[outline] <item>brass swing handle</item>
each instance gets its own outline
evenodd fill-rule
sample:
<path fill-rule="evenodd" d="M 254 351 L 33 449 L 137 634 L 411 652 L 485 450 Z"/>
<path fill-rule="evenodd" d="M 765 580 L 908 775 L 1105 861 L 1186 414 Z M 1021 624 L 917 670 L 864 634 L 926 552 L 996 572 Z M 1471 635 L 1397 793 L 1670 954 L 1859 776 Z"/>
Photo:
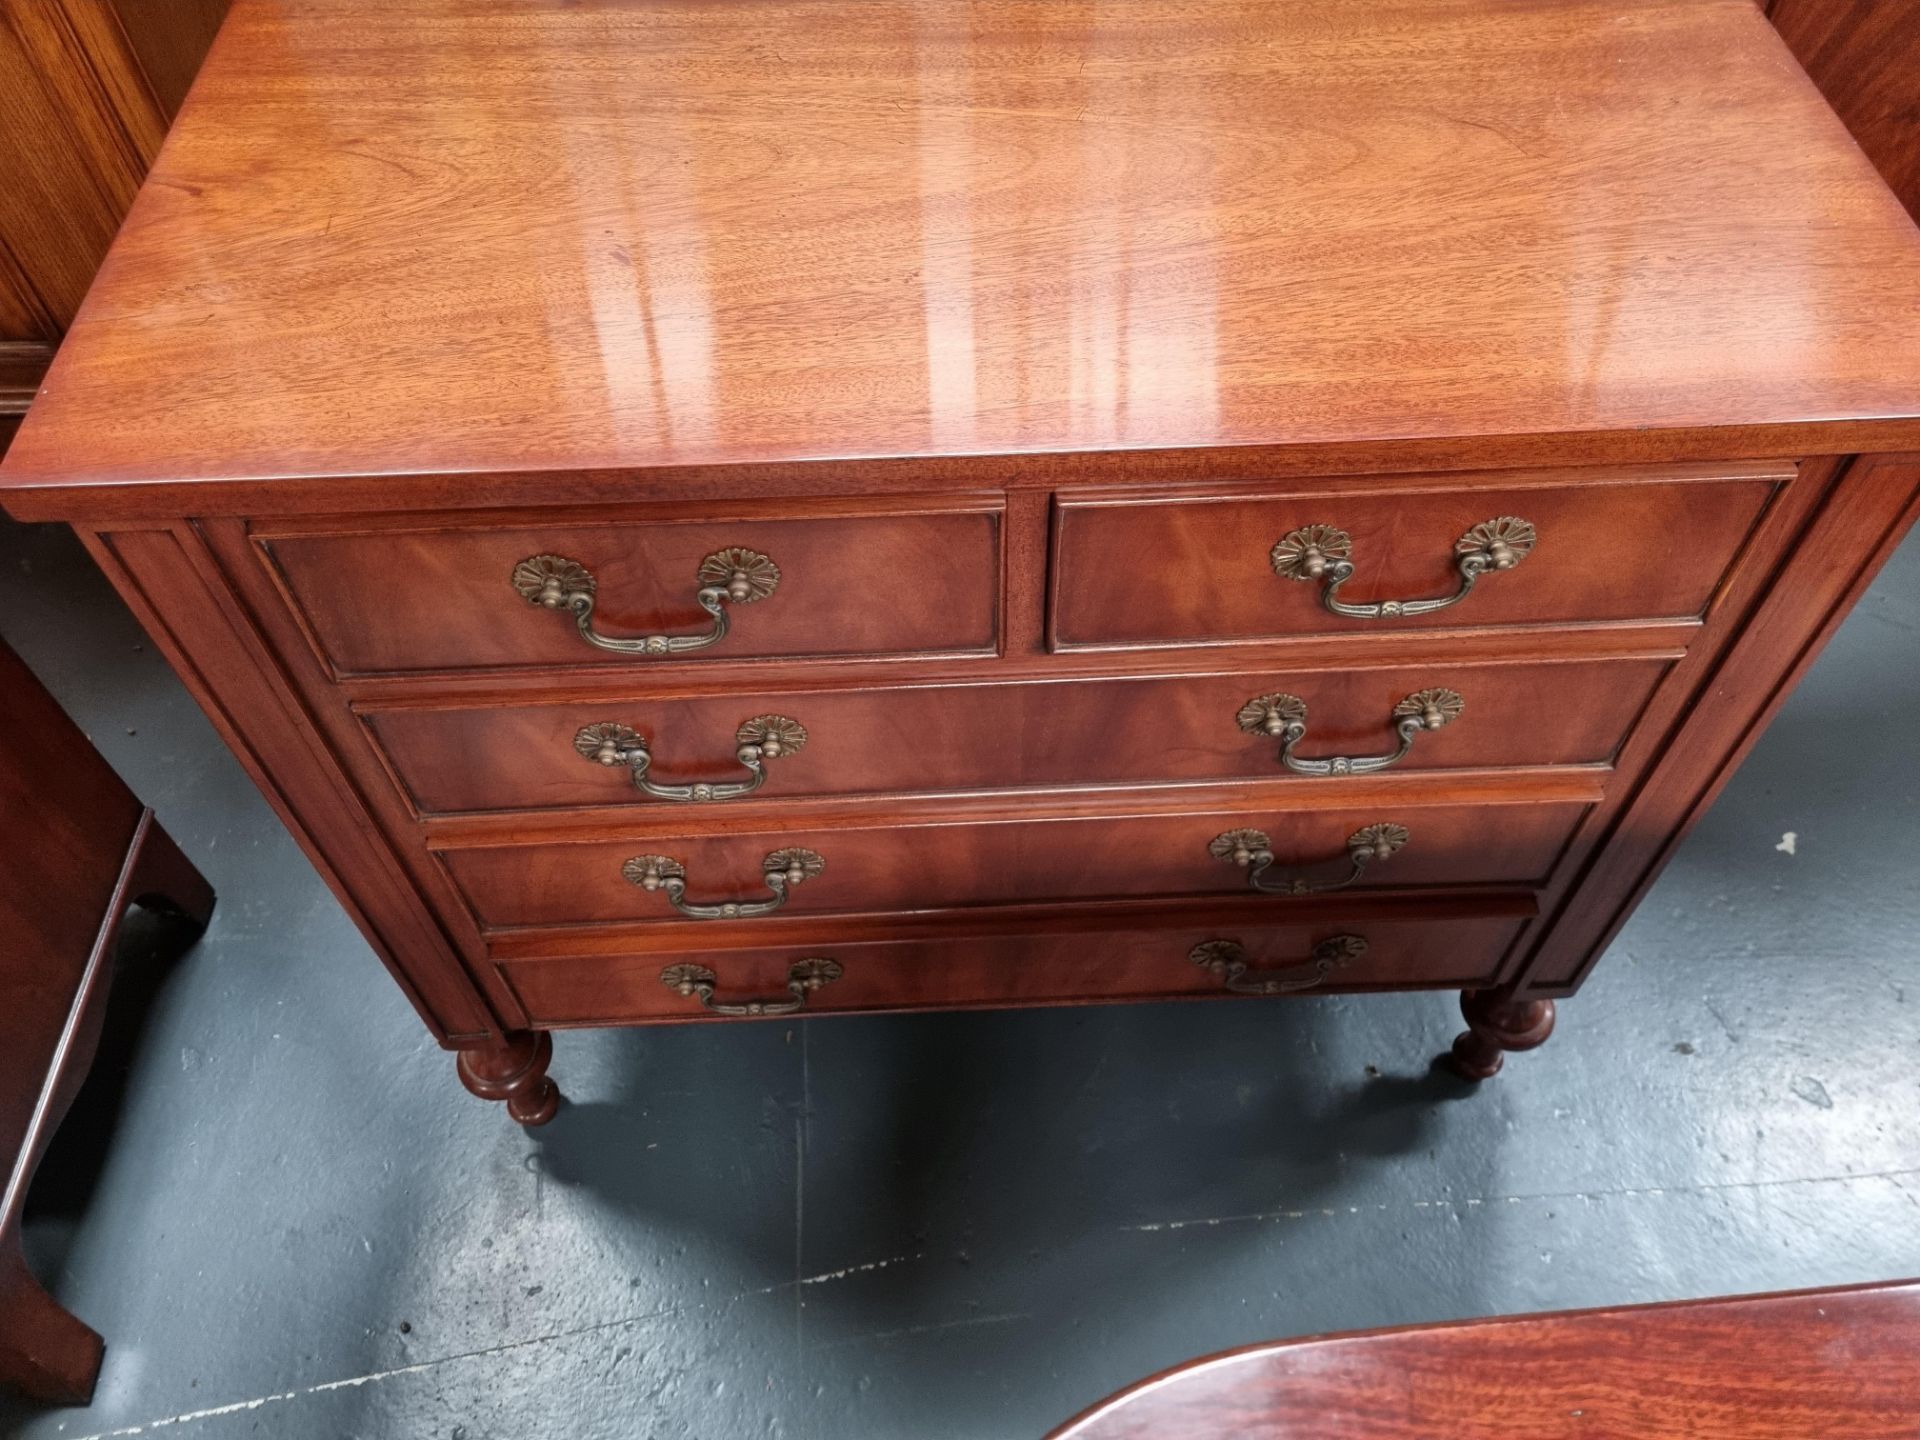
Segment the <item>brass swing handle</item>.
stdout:
<path fill-rule="evenodd" d="M 1237 994 L 1267 996 L 1300 991 L 1318 986 L 1331 972 L 1368 953 L 1368 942 L 1358 935 L 1341 934 L 1315 944 L 1304 963 L 1281 970 L 1252 971 L 1243 946 L 1235 940 L 1217 939 L 1198 944 L 1189 954 L 1190 962 L 1220 978 L 1224 988 Z"/>
<path fill-rule="evenodd" d="M 785 1015 L 803 1010 L 811 993 L 840 978 L 844 972 L 841 965 L 830 958 L 812 957 L 797 962 L 789 968 L 787 986 L 790 998 L 783 1000 L 752 1000 L 737 1002 L 719 1002 L 714 999 L 718 978 L 712 969 L 692 964 L 674 964 L 663 969 L 660 976 L 662 983 L 681 996 L 695 999 L 711 1013 L 728 1017 Z"/>
<path fill-rule="evenodd" d="M 1513 569 L 1533 550 L 1539 536 L 1533 524 L 1516 516 L 1500 516 L 1473 526 L 1455 542 L 1454 551 L 1460 582 L 1456 592 L 1443 597 L 1370 603 L 1351 603 L 1338 599 L 1339 589 L 1355 574 L 1350 533 L 1337 527 L 1317 523 L 1290 532 L 1274 545 L 1268 557 L 1275 573 L 1285 579 L 1324 583 L 1321 598 L 1324 608 L 1337 615 L 1358 619 L 1404 618 L 1427 614 L 1461 602 L 1483 574 Z"/>
<path fill-rule="evenodd" d="M 1464 709 L 1464 700 L 1455 690 L 1433 687 L 1407 696 L 1394 705 L 1390 718 L 1399 740 L 1398 748 L 1389 754 L 1355 757 L 1303 758 L 1294 753 L 1306 734 L 1307 702 L 1292 694 L 1278 693 L 1252 698 L 1241 707 L 1236 720 L 1242 730 L 1251 734 L 1265 734 L 1280 740 L 1279 762 L 1296 773 L 1314 776 L 1343 776 L 1368 774 L 1387 769 L 1407 757 L 1417 736 L 1424 730 L 1437 730 L 1459 717 Z"/>
<path fill-rule="evenodd" d="M 622 865 L 622 875 L 629 883 L 649 892 L 660 891 L 677 911 L 696 919 L 737 919 L 769 914 L 785 904 L 793 888 L 824 871 L 824 858 L 814 851 L 796 848 L 773 851 L 763 858 L 762 881 L 773 893 L 771 900 L 754 901 L 696 902 L 686 900 L 686 873 L 683 863 L 671 857 L 655 855 L 634 856 Z"/>
<path fill-rule="evenodd" d="M 705 556 L 696 573 L 695 602 L 713 618 L 708 632 L 692 635 L 657 634 L 624 639 L 603 635 L 592 626 L 598 581 L 581 562 L 549 553 L 520 560 L 511 574 L 512 587 L 532 605 L 549 610 L 563 610 L 571 613 L 581 636 L 594 647 L 617 653 L 657 657 L 709 647 L 725 637 L 729 629 L 729 605 L 751 604 L 772 594 L 781 579 L 779 569 L 767 555 L 735 546 Z"/>
<path fill-rule="evenodd" d="M 679 802 L 701 802 L 732 798 L 758 790 L 768 778 L 764 763 L 799 751 L 808 740 L 805 728 L 787 716 L 763 715 L 744 721 L 735 732 L 736 759 L 751 775 L 746 781 L 712 783 L 662 784 L 651 779 L 652 752 L 646 739 L 628 726 L 610 722 L 582 727 L 574 737 L 574 747 L 581 756 L 603 767 L 628 766 L 633 785 L 639 790 L 660 799 Z"/>
<path fill-rule="evenodd" d="M 1359 881 L 1372 863 L 1388 861 L 1411 837 L 1406 827 L 1388 821 L 1365 826 L 1347 838 L 1347 852 L 1351 869 L 1343 878 L 1318 882 L 1300 877 L 1271 879 L 1265 874 L 1274 862 L 1270 839 L 1264 832 L 1247 828 L 1221 833 L 1208 844 L 1209 853 L 1217 859 L 1246 868 L 1250 888 L 1269 894 L 1299 896 L 1343 890 Z"/>

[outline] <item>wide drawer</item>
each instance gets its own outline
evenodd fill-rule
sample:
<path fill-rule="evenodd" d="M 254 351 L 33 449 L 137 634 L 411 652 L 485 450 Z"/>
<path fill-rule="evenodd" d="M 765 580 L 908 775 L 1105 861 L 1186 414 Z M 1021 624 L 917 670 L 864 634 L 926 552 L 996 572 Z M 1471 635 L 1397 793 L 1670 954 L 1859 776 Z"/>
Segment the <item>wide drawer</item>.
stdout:
<path fill-rule="evenodd" d="M 787 690 L 546 704 L 473 703 L 467 708 L 363 708 L 362 717 L 416 809 L 427 814 L 548 808 L 675 804 L 635 788 L 632 760 L 645 749 L 645 779 L 660 786 L 737 786 L 755 777 L 736 757 L 742 733 L 763 735 L 776 715 L 804 730 L 804 742 L 758 763 L 765 780 L 755 799 L 1219 781 L 1294 775 L 1279 759 L 1282 736 L 1269 728 L 1289 695 L 1304 709 L 1303 734 L 1291 753 L 1298 762 L 1391 755 L 1402 747 L 1401 728 L 1410 699 L 1444 690 L 1440 727 L 1414 733 L 1394 771 L 1608 763 L 1671 661 L 1662 657 L 1349 668 L 1310 671 L 1242 670 L 1212 674 L 902 687 L 884 690 Z"/>
<path fill-rule="evenodd" d="M 1055 649 L 1215 644 L 1321 633 L 1416 627 L 1466 627 L 1698 618 L 1773 493 L 1791 468 L 1727 477 L 1579 477 L 1466 488 L 1443 477 L 1343 489 L 1337 483 L 1213 494 L 1105 491 L 1056 501 L 1051 642 Z M 1326 608 L 1330 590 L 1335 603 L 1371 613 L 1339 615 Z"/>
<path fill-rule="evenodd" d="M 1582 802 L 1516 802 L 1485 804 L 1358 805 L 1341 809 L 1055 818 L 796 830 L 734 830 L 673 838 L 453 849 L 440 857 L 483 925 L 490 929 L 590 924 L 709 922 L 740 928 L 779 915 L 932 912 L 974 907 L 1136 898 L 1247 895 L 1257 882 L 1278 912 L 1309 893 L 1491 884 L 1536 885 L 1544 880 L 1586 807 Z"/>
<path fill-rule="evenodd" d="M 1385 918 L 1358 908 L 1349 914 L 1311 923 L 1172 927 L 1156 929 L 789 946 L 765 949 L 501 961 L 498 968 L 536 1026 L 568 1026 L 827 1013 L 1247 996 L 1395 988 L 1470 987 L 1491 981 L 1524 919 L 1509 914 L 1440 919 Z"/>
<path fill-rule="evenodd" d="M 961 497 L 948 507 L 895 503 L 886 513 L 812 506 L 772 518 L 638 518 L 543 524 L 524 521 L 336 532 L 308 525 L 256 530 L 255 537 L 325 659 L 339 675 L 502 667 L 599 665 L 654 669 L 663 664 L 767 658 L 992 653 L 998 645 L 1001 500 Z M 694 649 L 686 643 L 710 638 L 724 624 L 724 636 Z M 589 640 L 586 631 L 618 647 L 610 650 Z"/>

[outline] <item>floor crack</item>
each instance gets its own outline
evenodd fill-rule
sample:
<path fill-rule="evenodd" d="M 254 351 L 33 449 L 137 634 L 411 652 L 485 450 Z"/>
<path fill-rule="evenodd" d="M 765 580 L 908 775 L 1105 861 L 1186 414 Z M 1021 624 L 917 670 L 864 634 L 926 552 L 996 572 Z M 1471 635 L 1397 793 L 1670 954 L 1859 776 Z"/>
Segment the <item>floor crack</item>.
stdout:
<path fill-rule="evenodd" d="M 1384 1213 L 1399 1209 L 1465 1210 L 1543 1202 L 1590 1201 L 1611 1199 L 1763 1190 L 1802 1185 L 1818 1185 L 1879 1179 L 1893 1182 L 1899 1189 L 1900 1180 L 1920 1175 L 1920 1169 L 1901 1169 L 1875 1172 L 1701 1185 L 1625 1187 L 1610 1190 L 1545 1192 L 1494 1197 L 1386 1202 L 1371 1204 L 1277 1210 L 1142 1223 L 1116 1227 L 1128 1233 L 1154 1233 L 1231 1224 L 1268 1222 L 1367 1213 Z"/>

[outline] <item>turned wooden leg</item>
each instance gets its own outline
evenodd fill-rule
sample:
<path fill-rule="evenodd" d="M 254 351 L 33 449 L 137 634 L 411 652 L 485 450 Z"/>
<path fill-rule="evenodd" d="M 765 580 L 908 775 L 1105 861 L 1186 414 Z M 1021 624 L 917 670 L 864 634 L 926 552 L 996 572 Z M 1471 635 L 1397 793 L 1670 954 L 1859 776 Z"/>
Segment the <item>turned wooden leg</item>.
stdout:
<path fill-rule="evenodd" d="M 505 1102 L 509 1115 L 524 1126 L 539 1126 L 554 1118 L 561 1097 L 557 1086 L 545 1073 L 552 1056 L 552 1036 L 546 1031 L 509 1031 L 494 1046 L 460 1050 L 456 1064 L 461 1081 L 472 1094 L 486 1100 Z"/>
<path fill-rule="evenodd" d="M 1501 1071 L 1506 1051 L 1527 1051 L 1540 1045 L 1551 1035 L 1555 1021 L 1555 1005 L 1551 999 L 1516 1001 L 1508 990 L 1463 991 L 1460 1006 L 1469 1028 L 1455 1039 L 1449 1058 L 1454 1069 L 1465 1078 L 1476 1081 L 1487 1079 Z"/>
<path fill-rule="evenodd" d="M 0 1257 L 0 1383 L 17 1389 L 36 1400 L 55 1404 L 84 1405 L 91 1401 L 104 1350 L 103 1339 L 54 1300 L 29 1271 L 19 1251 L 16 1235 Z"/>

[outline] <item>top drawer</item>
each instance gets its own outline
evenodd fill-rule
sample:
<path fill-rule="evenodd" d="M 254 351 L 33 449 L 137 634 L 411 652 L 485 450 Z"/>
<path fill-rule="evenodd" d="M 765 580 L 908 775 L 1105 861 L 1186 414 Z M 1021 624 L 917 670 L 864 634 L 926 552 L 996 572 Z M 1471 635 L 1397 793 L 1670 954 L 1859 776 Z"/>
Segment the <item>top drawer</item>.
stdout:
<path fill-rule="evenodd" d="M 1215 644 L 1332 632 L 1688 619 L 1699 617 L 1775 489 L 1794 472 L 1783 466 L 1743 467 L 1724 476 L 1700 469 L 1625 477 L 1521 477 L 1493 487 L 1461 477 L 1288 488 L 1201 495 L 1105 491 L 1056 501 L 1051 645 L 1055 649 Z"/>
<path fill-rule="evenodd" d="M 254 537 L 334 674 L 596 665 L 644 669 L 667 663 L 801 657 L 992 654 L 998 649 L 1001 497 L 994 495 L 852 507 L 800 501 L 746 518 L 680 519 L 658 512 L 624 518 L 494 516 L 486 525 L 463 519 L 346 530 L 320 521 L 256 526 Z"/>

